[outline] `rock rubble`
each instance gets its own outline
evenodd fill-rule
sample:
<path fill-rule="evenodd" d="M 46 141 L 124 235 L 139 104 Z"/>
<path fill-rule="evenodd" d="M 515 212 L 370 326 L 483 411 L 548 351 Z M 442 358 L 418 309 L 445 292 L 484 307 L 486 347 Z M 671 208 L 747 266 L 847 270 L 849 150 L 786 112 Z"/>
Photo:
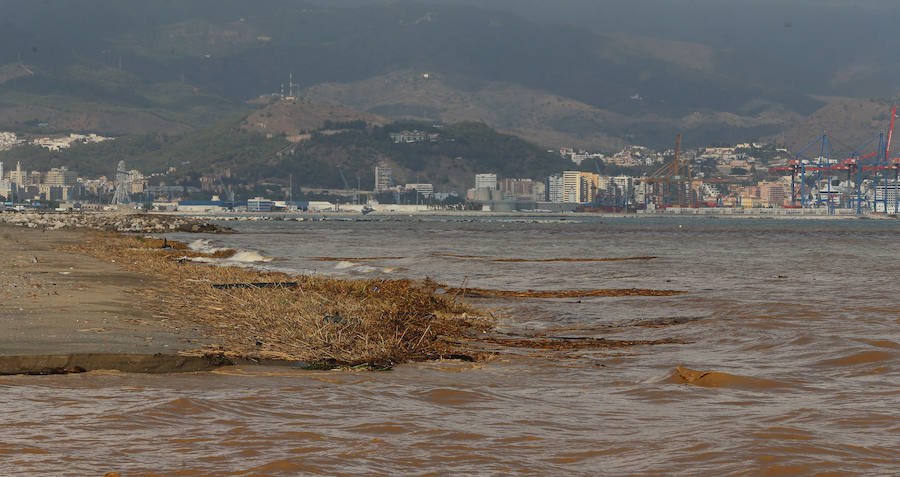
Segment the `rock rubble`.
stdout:
<path fill-rule="evenodd" d="M 2 212 L 0 216 L 0 222 L 34 229 L 59 230 L 89 229 L 116 232 L 149 233 L 181 232 L 198 233 L 231 233 L 231 229 L 193 218 L 164 215 L 148 214 L 90 213 L 52 212 Z"/>

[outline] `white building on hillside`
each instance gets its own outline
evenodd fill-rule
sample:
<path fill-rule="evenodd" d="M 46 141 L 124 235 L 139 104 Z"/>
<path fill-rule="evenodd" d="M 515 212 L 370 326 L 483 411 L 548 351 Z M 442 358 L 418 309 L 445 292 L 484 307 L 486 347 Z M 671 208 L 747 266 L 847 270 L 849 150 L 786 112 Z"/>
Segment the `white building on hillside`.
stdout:
<path fill-rule="evenodd" d="M 486 174 L 475 174 L 475 189 L 485 189 L 496 190 L 498 189 L 497 182 L 497 175 L 493 173 Z"/>

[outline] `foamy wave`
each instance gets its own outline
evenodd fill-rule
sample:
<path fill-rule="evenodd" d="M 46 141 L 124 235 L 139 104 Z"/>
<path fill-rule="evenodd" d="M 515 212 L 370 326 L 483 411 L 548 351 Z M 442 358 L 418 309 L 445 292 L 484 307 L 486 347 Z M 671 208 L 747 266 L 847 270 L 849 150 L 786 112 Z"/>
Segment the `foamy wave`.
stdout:
<path fill-rule="evenodd" d="M 262 256 L 258 251 L 239 251 L 232 256 L 227 258 L 195 257 L 181 257 L 178 259 L 200 263 L 207 263 L 229 265 L 238 265 L 260 263 L 271 262 L 274 258 Z"/>
<path fill-rule="evenodd" d="M 203 253 L 211 254 L 221 250 L 225 250 L 225 248 L 221 248 L 213 246 L 212 242 L 207 239 L 198 239 L 188 244 L 188 248 L 193 251 Z"/>
<path fill-rule="evenodd" d="M 199 252 L 211 248 L 211 242 L 206 239 L 197 239 L 190 243 L 188 246 L 190 250 Z"/>
<path fill-rule="evenodd" d="M 222 261 L 229 262 L 254 263 L 261 262 L 270 262 L 274 258 L 262 256 L 259 252 L 255 251 L 240 251 Z"/>
<path fill-rule="evenodd" d="M 187 261 L 201 263 L 215 263 L 220 261 L 220 259 L 216 259 L 205 257 L 190 257 L 185 256 L 181 257 L 178 257 L 177 260 L 182 261 Z"/>
<path fill-rule="evenodd" d="M 359 264 L 354 262 L 346 261 L 340 261 L 335 265 L 335 269 L 341 270 L 351 268 L 357 267 Z"/>

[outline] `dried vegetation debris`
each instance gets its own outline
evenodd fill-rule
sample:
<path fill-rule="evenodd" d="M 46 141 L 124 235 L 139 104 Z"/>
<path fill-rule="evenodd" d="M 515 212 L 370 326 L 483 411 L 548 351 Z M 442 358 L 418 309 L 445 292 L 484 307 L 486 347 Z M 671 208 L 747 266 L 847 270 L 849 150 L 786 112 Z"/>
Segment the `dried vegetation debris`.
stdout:
<path fill-rule="evenodd" d="M 85 240 L 65 248 L 115 262 L 126 268 L 158 279 L 154 287 L 135 290 L 156 318 L 173 328 L 190 327 L 203 331 L 220 344 L 207 346 L 195 353 L 234 359 L 241 358 L 306 362 L 321 368 L 341 366 L 380 369 L 399 363 L 443 358 L 464 359 L 484 359 L 496 352 L 496 348 L 566 351 L 618 348 L 679 342 L 674 340 L 613 340 L 594 338 L 498 336 L 493 334 L 494 321 L 461 300 L 466 297 L 500 297 L 555 298 L 598 296 L 672 296 L 685 292 L 669 290 L 615 289 L 547 291 L 513 291 L 450 287 L 432 280 L 386 279 L 350 280 L 319 276 L 296 276 L 278 272 L 184 262 L 184 256 L 227 257 L 235 250 L 220 250 L 210 254 L 190 251 L 185 244 L 161 239 L 92 231 Z"/>
<path fill-rule="evenodd" d="M 205 329 L 222 343 L 222 347 L 206 350 L 241 356 L 319 362 L 350 366 L 362 364 L 387 365 L 415 360 L 435 359 L 444 356 L 469 354 L 457 344 L 458 340 L 491 329 L 492 322 L 474 315 L 474 310 L 439 290 L 433 284 L 402 280 L 346 280 L 315 276 L 290 276 L 286 274 L 240 268 L 184 264 L 175 260 L 185 252 L 172 249 L 171 253 L 160 252 L 159 242 L 153 239 L 99 233 L 70 249 L 108 260 L 113 260 L 125 267 L 162 279 L 163 286 L 139 291 L 157 316 L 167 318 L 170 323 L 191 324 Z M 256 288 L 214 288 L 211 284 L 234 283 L 272 283 L 296 281 L 297 287 Z"/>

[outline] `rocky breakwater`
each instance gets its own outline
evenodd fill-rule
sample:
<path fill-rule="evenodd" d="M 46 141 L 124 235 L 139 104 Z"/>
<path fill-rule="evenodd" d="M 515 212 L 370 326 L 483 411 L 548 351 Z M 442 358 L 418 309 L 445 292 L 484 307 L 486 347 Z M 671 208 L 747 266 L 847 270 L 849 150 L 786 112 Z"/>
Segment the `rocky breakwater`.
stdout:
<path fill-rule="evenodd" d="M 50 212 L 2 212 L 0 216 L 0 223 L 4 223 L 31 228 L 49 230 L 63 230 L 88 229 L 115 232 L 148 233 L 183 232 L 204 233 L 232 233 L 231 229 L 194 218 L 151 214 L 92 213 Z"/>

